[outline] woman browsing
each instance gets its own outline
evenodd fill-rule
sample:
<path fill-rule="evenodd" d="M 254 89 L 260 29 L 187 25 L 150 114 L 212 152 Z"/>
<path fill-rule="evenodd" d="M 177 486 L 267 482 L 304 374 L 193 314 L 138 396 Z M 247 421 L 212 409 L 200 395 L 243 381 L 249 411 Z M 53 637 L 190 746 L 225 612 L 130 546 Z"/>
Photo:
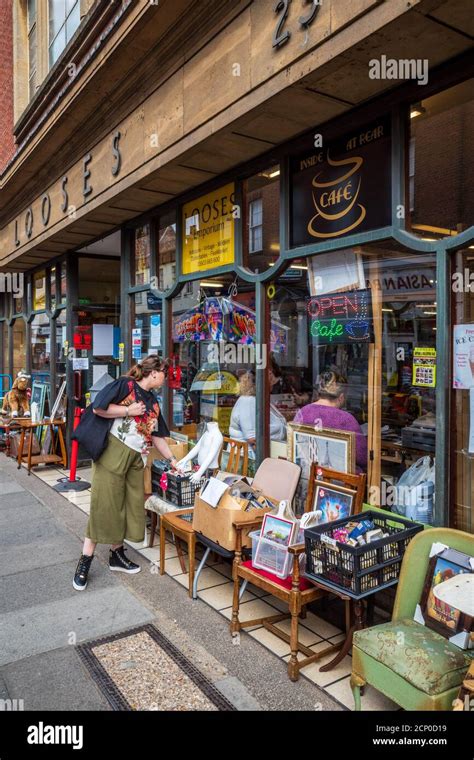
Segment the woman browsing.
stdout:
<path fill-rule="evenodd" d="M 78 563 L 73 581 L 73 588 L 82 592 L 87 586 L 89 572 L 97 543 L 110 544 L 109 563 L 110 570 L 132 574 L 140 572 L 140 566 L 129 560 L 125 553 L 124 540 L 138 542 L 143 540 L 145 528 L 144 491 L 143 471 L 148 452 L 153 444 L 174 468 L 177 463 L 165 439 L 169 431 L 152 390 L 162 388 L 168 372 L 168 362 L 162 360 L 156 355 L 151 355 L 133 367 L 127 375 L 111 383 L 100 392 L 92 405 L 93 414 L 110 422 L 110 427 L 103 451 L 93 464 L 91 506 L 82 555 Z M 77 438 L 81 441 L 79 424 Z"/>

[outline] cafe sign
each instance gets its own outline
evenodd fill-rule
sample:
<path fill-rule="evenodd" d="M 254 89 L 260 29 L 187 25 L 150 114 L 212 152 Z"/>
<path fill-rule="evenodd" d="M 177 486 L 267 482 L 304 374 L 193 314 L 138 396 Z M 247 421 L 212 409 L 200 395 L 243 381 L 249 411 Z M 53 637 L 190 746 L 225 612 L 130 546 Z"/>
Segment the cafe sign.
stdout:
<path fill-rule="evenodd" d="M 387 226 L 391 223 L 391 154 L 390 119 L 386 117 L 352 133 L 327 143 L 320 149 L 313 149 L 291 160 L 291 245 L 294 247 L 343 237 L 347 235 Z"/>
<path fill-rule="evenodd" d="M 342 292 L 308 298 L 307 309 L 309 320 L 310 335 L 314 343 L 323 344 L 366 343 L 373 341 L 373 321 L 371 289 Z"/>
<path fill-rule="evenodd" d="M 234 219 L 238 214 L 238 210 L 235 204 L 235 183 L 230 183 L 218 189 L 183 205 L 183 274 L 189 274 L 198 271 L 203 271 L 234 263 L 235 235 L 235 226 Z"/>

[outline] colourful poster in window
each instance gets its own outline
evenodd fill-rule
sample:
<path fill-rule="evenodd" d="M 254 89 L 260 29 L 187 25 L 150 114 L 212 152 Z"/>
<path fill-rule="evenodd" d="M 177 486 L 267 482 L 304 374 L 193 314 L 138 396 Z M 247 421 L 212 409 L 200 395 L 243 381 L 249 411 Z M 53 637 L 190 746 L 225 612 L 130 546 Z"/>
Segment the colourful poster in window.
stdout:
<path fill-rule="evenodd" d="M 235 233 L 234 217 L 235 207 L 235 183 L 230 183 L 218 189 L 198 198 L 183 206 L 183 244 L 182 267 L 183 274 L 189 274 L 198 271 L 203 271 L 234 263 L 235 247 L 234 239 Z"/>
<path fill-rule="evenodd" d="M 412 385 L 418 387 L 429 387 L 434 388 L 436 385 L 436 349 L 427 347 L 416 347 L 413 353 L 413 370 Z"/>
<path fill-rule="evenodd" d="M 453 329 L 453 387 L 457 389 L 469 389 L 474 387 L 474 324 L 469 324 L 465 325 L 455 325 Z"/>

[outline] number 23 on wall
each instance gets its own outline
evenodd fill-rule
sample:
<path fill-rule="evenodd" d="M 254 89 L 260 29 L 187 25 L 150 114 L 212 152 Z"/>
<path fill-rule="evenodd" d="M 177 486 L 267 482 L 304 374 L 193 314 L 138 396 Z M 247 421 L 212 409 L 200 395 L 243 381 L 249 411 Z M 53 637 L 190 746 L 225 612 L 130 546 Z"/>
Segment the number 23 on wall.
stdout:
<path fill-rule="evenodd" d="M 273 11 L 279 15 L 273 38 L 273 47 L 277 48 L 281 46 L 289 40 L 291 36 L 290 30 L 282 31 L 288 17 L 290 4 L 292 0 L 277 0 Z M 298 20 L 301 26 L 306 29 L 314 22 L 321 8 L 322 0 L 302 0 L 306 4 L 310 4 L 312 7 L 309 13 L 305 16 L 301 16 Z"/>

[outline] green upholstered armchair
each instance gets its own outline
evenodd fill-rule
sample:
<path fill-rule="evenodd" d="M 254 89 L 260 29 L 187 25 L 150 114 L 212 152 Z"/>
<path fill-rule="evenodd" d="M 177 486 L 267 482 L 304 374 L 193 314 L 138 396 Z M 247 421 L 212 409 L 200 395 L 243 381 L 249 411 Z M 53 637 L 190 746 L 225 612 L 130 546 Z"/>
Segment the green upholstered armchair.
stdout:
<path fill-rule="evenodd" d="M 457 530 L 442 528 L 433 528 L 417 534 L 410 543 L 404 557 L 391 622 L 354 632 L 353 642 L 351 687 L 353 691 L 356 711 L 361 709 L 361 687 L 368 683 L 406 710 L 450 710 L 464 676 L 474 656 L 474 650 L 465 651 L 455 646 L 439 634 L 413 620 L 416 606 L 420 599 L 425 579 L 432 544 L 438 542 L 470 555 L 474 555 L 474 536 Z"/>

